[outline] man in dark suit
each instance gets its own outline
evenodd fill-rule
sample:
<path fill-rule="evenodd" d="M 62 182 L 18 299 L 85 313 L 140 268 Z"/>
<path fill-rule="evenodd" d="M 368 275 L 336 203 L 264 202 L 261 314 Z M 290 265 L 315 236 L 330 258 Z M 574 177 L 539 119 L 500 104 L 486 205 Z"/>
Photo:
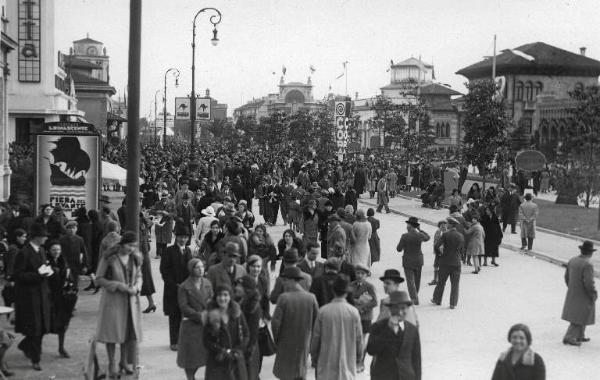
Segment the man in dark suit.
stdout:
<path fill-rule="evenodd" d="M 239 244 L 232 241 L 230 241 L 225 244 L 224 249 L 223 258 L 221 262 L 210 267 L 206 275 L 207 279 L 211 282 L 213 289 L 217 289 L 219 286 L 226 285 L 232 288 L 235 288 L 235 284 L 238 279 L 246 275 L 246 271 L 242 265 L 238 264 L 238 262 L 241 256 Z"/>
<path fill-rule="evenodd" d="M 306 247 L 307 253 L 304 260 L 303 260 L 298 264 L 298 268 L 303 272 L 311 276 L 311 278 L 315 278 L 321 276 L 324 272 L 324 263 L 316 261 L 320 251 L 319 244 L 314 242 L 309 242 Z"/>
<path fill-rule="evenodd" d="M 450 301 L 450 308 L 454 309 L 457 305 L 459 293 L 459 284 L 461 269 L 461 253 L 465 244 L 464 237 L 461 233 L 456 230 L 459 223 L 454 217 L 447 217 L 449 231 L 445 232 L 434 246 L 434 251 L 439 258 L 439 263 L 438 282 L 434 291 L 433 297 L 431 302 L 437 305 L 441 304 L 442 297 L 447 279 L 450 277 L 451 288 Z"/>
<path fill-rule="evenodd" d="M 75 286 L 78 286 L 79 275 L 86 272 L 87 263 L 89 262 L 88 258 L 89 252 L 88 252 L 83 238 L 77 235 L 78 223 L 75 221 L 69 221 L 66 225 L 66 234 L 60 237 L 59 242 L 61 246 L 62 254 L 71 270 L 71 273 Z"/>
<path fill-rule="evenodd" d="M 420 229 L 420 225 L 416 217 L 411 217 L 406 221 L 407 227 L 407 233 L 403 234 L 397 246 L 397 252 L 404 252 L 402 259 L 408 291 L 412 300 L 415 305 L 419 305 L 418 295 L 420 284 L 422 267 L 424 263 L 423 259 L 423 255 L 421 247 L 422 243 L 428 241 L 431 237 L 425 232 Z"/>
<path fill-rule="evenodd" d="M 271 293 L 270 298 L 271 303 L 276 304 L 278 299 L 281 294 L 288 290 L 285 284 L 283 273 L 285 273 L 285 269 L 292 267 L 296 267 L 300 260 L 297 248 L 288 248 L 284 253 L 282 260 L 282 266 L 283 268 L 282 273 L 276 280 L 275 284 Z M 311 276 L 307 273 L 301 272 L 301 276 L 304 278 L 300 280 L 300 284 L 304 289 L 308 292 L 311 286 L 312 280 Z"/>
<path fill-rule="evenodd" d="M 403 291 L 397 291 L 391 293 L 387 303 L 391 316 L 375 323 L 372 327 L 366 350 L 373 358 L 371 369 L 371 379 L 399 380 L 421 380 L 421 350 L 419 333 L 417 328 L 409 322 L 404 320 L 406 315 L 407 309 L 412 303 L 407 293 Z"/>
<path fill-rule="evenodd" d="M 166 249 L 160 263 L 160 272 L 164 282 L 163 304 L 164 314 L 168 316 L 169 320 L 170 346 L 171 350 L 176 351 L 177 349 L 180 323 L 182 318 L 177 299 L 178 287 L 189 275 L 187 265 L 192 256 L 191 250 L 186 245 L 190 231 L 184 226 L 178 226 L 175 231 L 176 239 L 175 244 Z"/>
<path fill-rule="evenodd" d="M 49 236 L 45 226 L 37 223 L 31 226 L 30 234 L 31 239 L 15 256 L 13 275 L 15 283 L 15 332 L 24 334 L 25 338 L 19 343 L 18 347 L 32 363 L 32 367 L 38 371 L 42 371 L 39 363 L 41 358 L 42 342 L 43 335 L 50 331 L 50 292 L 48 284 L 48 279 L 53 273 L 52 269 L 44 263 L 47 261 L 43 246 Z"/>
<path fill-rule="evenodd" d="M 176 224 L 180 224 L 183 226 L 187 227 L 190 233 L 188 237 L 187 245 L 189 245 L 191 240 L 191 234 L 193 230 L 193 224 L 195 220 L 195 211 L 190 201 L 191 197 L 187 192 L 182 194 L 182 203 L 176 207 L 176 214 L 177 220 Z"/>
<path fill-rule="evenodd" d="M 354 266 L 346 260 L 346 252 L 344 247 L 339 242 L 334 245 L 333 250 L 334 248 L 332 257 L 336 258 L 341 262 L 339 270 L 339 273 L 344 274 L 348 277 L 351 282 L 356 281 L 356 275 Z"/>

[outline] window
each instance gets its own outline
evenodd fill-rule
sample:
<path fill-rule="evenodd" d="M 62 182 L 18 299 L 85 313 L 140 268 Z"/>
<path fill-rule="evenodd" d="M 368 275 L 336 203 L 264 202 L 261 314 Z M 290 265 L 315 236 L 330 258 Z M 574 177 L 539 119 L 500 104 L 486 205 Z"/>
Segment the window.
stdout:
<path fill-rule="evenodd" d="M 446 132 L 445 136 L 448 137 L 450 137 L 450 127 L 449 123 L 446 123 Z"/>
<path fill-rule="evenodd" d="M 519 81 L 516 85 L 516 94 L 515 96 L 516 100 L 523 100 L 523 83 Z"/>
<path fill-rule="evenodd" d="M 15 142 L 19 144 L 24 144 L 33 142 L 32 137 L 32 133 L 40 130 L 44 122 L 44 118 L 15 118 Z"/>
<path fill-rule="evenodd" d="M 438 123 L 436 123 L 436 137 L 442 137 L 441 134 L 440 124 Z"/>
<path fill-rule="evenodd" d="M 38 0 L 19 0 L 18 9 L 18 36 L 19 48 L 18 61 L 18 79 L 22 82 L 40 82 L 41 78 L 40 51 L 40 5 Z"/>
<path fill-rule="evenodd" d="M 543 91 L 543 86 L 541 82 L 536 82 L 535 87 L 535 97 Z"/>
<path fill-rule="evenodd" d="M 545 121 L 544 121 L 541 127 L 541 142 L 544 144 L 548 142 L 548 136 L 549 138 L 548 131 L 548 127 Z"/>
<path fill-rule="evenodd" d="M 97 47 L 91 46 L 87 48 L 87 54 L 93 56 L 99 55 L 98 54 Z"/>
<path fill-rule="evenodd" d="M 531 82 L 527 82 L 525 86 L 525 100 L 532 100 L 533 96 L 533 86 Z"/>

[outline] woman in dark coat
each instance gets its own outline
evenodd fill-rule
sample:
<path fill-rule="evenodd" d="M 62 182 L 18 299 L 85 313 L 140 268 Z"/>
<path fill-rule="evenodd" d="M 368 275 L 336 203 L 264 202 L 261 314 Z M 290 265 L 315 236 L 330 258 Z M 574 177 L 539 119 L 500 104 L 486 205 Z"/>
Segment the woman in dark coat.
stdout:
<path fill-rule="evenodd" d="M 48 282 L 50 290 L 51 310 L 50 332 L 58 335 L 60 356 L 64 358 L 70 358 L 64 347 L 65 335 L 69 325 L 77 299 L 76 288 L 70 274 L 70 271 L 64 258 L 61 254 L 61 243 L 55 240 L 49 243 L 48 265 L 52 267 L 54 273 L 49 277 Z"/>
<path fill-rule="evenodd" d="M 286 250 L 290 248 L 296 248 L 300 256 L 304 256 L 305 249 L 304 248 L 304 244 L 301 239 L 297 237 L 293 230 L 289 229 L 284 231 L 282 239 L 280 239 L 277 245 L 278 251 L 278 258 L 281 258 Z"/>
<path fill-rule="evenodd" d="M 203 330 L 206 323 L 206 309 L 210 300 L 213 296 L 213 291 L 210 281 L 203 277 L 204 273 L 204 264 L 200 259 L 194 258 L 188 262 L 189 277 L 182 283 L 178 286 L 178 301 L 183 319 L 181 324 L 178 342 L 177 363 L 178 366 L 185 369 L 187 380 L 193 380 L 198 369 L 206 364 L 207 354 L 202 340 L 203 336 Z"/>
<path fill-rule="evenodd" d="M 509 329 L 508 340 L 511 345 L 509 349 L 501 354 L 497 362 L 493 373 L 492 380 L 545 380 L 545 365 L 543 359 L 531 349 L 532 338 L 530 330 L 526 325 L 520 324 L 516 324 Z"/>
<path fill-rule="evenodd" d="M 367 212 L 367 220 L 371 225 L 372 229 L 371 238 L 369 239 L 369 243 L 371 258 L 371 264 L 376 262 L 380 260 L 380 255 L 381 251 L 380 244 L 380 239 L 378 235 L 377 231 L 380 227 L 380 221 L 374 217 L 375 211 L 373 208 L 369 208 Z"/>
<path fill-rule="evenodd" d="M 206 264 L 212 256 L 217 254 L 218 247 L 218 242 L 225 236 L 221 230 L 220 224 L 218 220 L 213 220 L 210 225 L 210 231 L 205 234 L 201 243 L 199 250 L 199 256 Z"/>
<path fill-rule="evenodd" d="M 203 334 L 203 340 L 208 353 L 205 376 L 205 380 L 247 380 L 247 373 L 244 356 L 249 339 L 249 333 L 245 318 L 240 307 L 232 298 L 232 289 L 227 286 L 220 286 L 216 288 L 214 299 L 209 303 L 208 322 Z"/>
<path fill-rule="evenodd" d="M 91 234 L 90 246 L 88 252 L 90 256 L 90 262 L 88 270 L 88 273 L 92 279 L 89 286 L 83 290 L 91 290 L 96 288 L 93 278 L 94 278 L 99 259 L 99 252 L 102 239 L 104 235 L 104 229 L 102 224 L 100 220 L 98 212 L 95 210 L 89 210 L 87 214 L 90 222 L 91 227 L 90 236 Z"/>
<path fill-rule="evenodd" d="M 141 313 L 148 313 L 156 311 L 156 306 L 152 296 L 156 292 L 153 280 L 152 274 L 150 254 L 150 231 L 152 223 L 150 220 L 145 217 L 143 213 L 140 213 L 139 232 L 139 246 L 142 257 L 142 263 L 141 267 L 142 277 L 142 286 L 140 295 L 146 297 L 148 301 L 148 307 Z"/>
<path fill-rule="evenodd" d="M 488 257 L 491 258 L 491 265 L 498 266 L 496 259 L 499 255 L 499 246 L 501 243 L 503 235 L 499 220 L 495 213 L 492 205 L 486 205 L 484 214 L 481 219 L 481 224 L 484 230 L 485 235 L 484 242 L 484 251 L 485 253 L 483 266 L 486 266 Z"/>
<path fill-rule="evenodd" d="M 250 235 L 248 239 L 248 256 L 253 255 L 257 255 L 261 257 L 265 263 L 265 271 L 268 262 L 270 261 L 272 270 L 275 268 L 275 263 L 277 259 L 277 253 L 273 242 L 268 233 L 265 225 L 261 224 L 261 225 L 256 226 L 255 230 Z"/>
<path fill-rule="evenodd" d="M 258 380 L 260 371 L 261 363 L 262 362 L 258 346 L 258 334 L 259 324 L 262 316 L 260 302 L 261 297 L 257 288 L 257 281 L 250 275 L 245 275 L 237 281 L 234 292 L 236 299 L 240 306 L 248 327 L 249 335 L 249 340 L 245 352 L 245 356 L 248 375 L 248 380 Z"/>

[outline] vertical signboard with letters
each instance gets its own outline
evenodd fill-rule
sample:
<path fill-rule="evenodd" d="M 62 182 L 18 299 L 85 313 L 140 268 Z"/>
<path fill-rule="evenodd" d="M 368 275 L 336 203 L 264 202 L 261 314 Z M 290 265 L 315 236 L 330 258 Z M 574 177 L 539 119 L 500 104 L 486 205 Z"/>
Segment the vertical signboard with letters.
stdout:
<path fill-rule="evenodd" d="M 336 101 L 334 111 L 335 134 L 335 138 L 337 149 L 337 155 L 339 161 L 343 161 L 344 156 L 346 153 L 349 138 L 348 137 L 348 118 L 350 114 L 350 102 L 346 101 Z"/>
<path fill-rule="evenodd" d="M 175 100 L 175 119 L 184 120 L 190 120 L 190 113 L 191 109 L 190 102 L 190 98 L 186 97 L 176 97 Z"/>
<path fill-rule="evenodd" d="M 51 122 L 44 125 L 43 131 L 36 136 L 35 157 L 35 205 L 37 210 L 41 205 L 48 203 L 54 207 L 61 206 L 68 218 L 72 217 L 73 212 L 82 206 L 88 209 L 98 209 L 101 181 L 100 134 L 92 124 L 76 122 Z"/>
<path fill-rule="evenodd" d="M 40 16 L 40 0 L 11 0 L 18 1 L 18 74 L 18 80 L 22 82 L 40 82 L 41 78 L 41 61 L 40 52 L 41 30 L 40 25 L 41 21 Z"/>
<path fill-rule="evenodd" d="M 207 97 L 203 98 L 197 98 L 196 101 L 196 119 L 199 120 L 210 120 L 211 118 L 211 98 L 205 98 Z"/>

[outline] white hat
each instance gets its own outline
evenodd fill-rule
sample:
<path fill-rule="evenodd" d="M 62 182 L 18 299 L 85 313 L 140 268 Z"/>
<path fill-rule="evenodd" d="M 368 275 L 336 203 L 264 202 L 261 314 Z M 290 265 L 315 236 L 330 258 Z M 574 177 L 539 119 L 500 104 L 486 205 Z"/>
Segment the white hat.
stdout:
<path fill-rule="evenodd" d="M 215 216 L 215 211 L 213 207 L 209 205 L 204 209 L 201 212 L 202 215 L 209 216 Z"/>
<path fill-rule="evenodd" d="M 466 205 L 477 202 L 472 198 L 469 198 L 466 203 Z"/>

